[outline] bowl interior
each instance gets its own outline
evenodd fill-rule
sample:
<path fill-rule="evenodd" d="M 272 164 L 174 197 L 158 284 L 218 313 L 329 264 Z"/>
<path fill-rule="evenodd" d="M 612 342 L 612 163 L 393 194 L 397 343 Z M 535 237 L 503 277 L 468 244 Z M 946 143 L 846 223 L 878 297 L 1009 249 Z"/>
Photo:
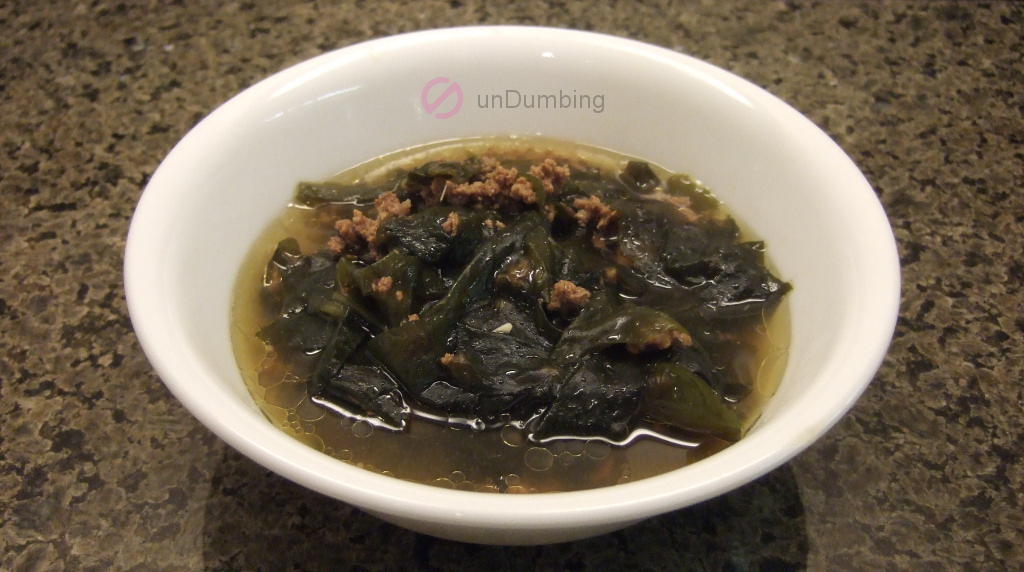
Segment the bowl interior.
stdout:
<path fill-rule="evenodd" d="M 762 90 L 715 67 L 675 53 L 626 40 L 579 32 L 523 28 L 471 28 L 419 33 L 379 40 L 331 53 L 290 68 L 250 88 L 211 114 L 172 151 L 148 185 L 133 221 L 126 257 L 126 286 L 132 318 L 145 351 L 164 381 L 193 414 L 233 446 L 288 478 L 378 513 L 455 522 L 498 523 L 511 511 L 555 523 L 569 511 L 597 520 L 641 518 L 705 499 L 769 471 L 817 438 L 849 408 L 870 380 L 887 348 L 895 318 L 899 276 L 891 230 L 869 185 L 843 152 L 805 118 Z M 251 244 L 290 200 L 297 180 L 323 178 L 376 156 L 425 143 L 464 137 L 517 134 L 541 136 L 584 143 L 639 157 L 703 180 L 766 244 L 781 277 L 795 285 L 790 297 L 792 332 L 789 362 L 779 390 L 745 440 L 705 461 L 662 476 L 611 489 L 553 495 L 557 500 L 489 498 L 451 504 L 464 493 L 431 489 L 368 473 L 307 449 L 266 422 L 247 393 L 234 360 L 229 333 L 229 316 L 234 279 Z"/>

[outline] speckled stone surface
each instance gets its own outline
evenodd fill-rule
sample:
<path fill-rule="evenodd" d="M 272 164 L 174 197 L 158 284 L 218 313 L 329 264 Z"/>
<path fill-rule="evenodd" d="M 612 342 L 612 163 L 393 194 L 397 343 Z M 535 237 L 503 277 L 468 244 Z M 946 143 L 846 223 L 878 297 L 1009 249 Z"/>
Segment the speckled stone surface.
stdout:
<path fill-rule="evenodd" d="M 1024 570 L 1024 256 L 1024 10 L 1019 4 L 864 2 L 524 2 L 505 7 L 477 2 L 97 2 L 11 2 L 0 4 L 0 351 L 0 570 L 618 570 Z M 157 379 L 138 346 L 128 319 L 121 278 L 122 255 L 131 212 L 148 178 L 176 141 L 217 104 L 264 76 L 322 52 L 378 36 L 430 27 L 477 23 L 520 23 L 582 28 L 635 38 L 695 55 L 744 76 L 793 104 L 834 137 L 864 171 L 886 208 L 899 243 L 904 276 L 902 311 L 891 350 L 873 384 L 847 417 L 804 454 L 758 481 L 714 500 L 599 538 L 557 546 L 514 548 L 461 545 L 404 531 L 289 483 L 229 449 L 189 416 Z"/>

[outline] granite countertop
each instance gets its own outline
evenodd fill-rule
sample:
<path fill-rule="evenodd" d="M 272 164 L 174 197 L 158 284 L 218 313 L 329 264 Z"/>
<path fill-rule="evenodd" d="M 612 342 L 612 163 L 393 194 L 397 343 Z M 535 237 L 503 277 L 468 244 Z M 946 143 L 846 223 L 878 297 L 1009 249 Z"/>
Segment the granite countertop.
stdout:
<path fill-rule="evenodd" d="M 1024 570 L 1024 257 L 1024 8 L 1019 4 L 864 2 L 525 2 L 505 7 L 473 1 L 271 2 L 12 2 L 0 9 L 0 323 L 0 570 L 283 570 L 287 569 L 422 570 L 790 570 Z M 379 36 L 425 28 L 480 23 L 519 23 L 581 28 L 634 38 L 688 53 L 740 74 L 793 104 L 834 137 L 866 174 L 884 204 L 896 235 L 903 267 L 902 311 L 889 354 L 863 399 L 826 436 L 788 464 L 731 493 L 603 537 L 556 546 L 515 548 L 464 545 L 406 532 L 273 475 L 225 445 L 187 414 L 162 385 L 140 350 L 127 315 L 120 268 L 130 216 L 148 178 L 175 142 L 216 105 L 262 77 L 325 51 Z"/>

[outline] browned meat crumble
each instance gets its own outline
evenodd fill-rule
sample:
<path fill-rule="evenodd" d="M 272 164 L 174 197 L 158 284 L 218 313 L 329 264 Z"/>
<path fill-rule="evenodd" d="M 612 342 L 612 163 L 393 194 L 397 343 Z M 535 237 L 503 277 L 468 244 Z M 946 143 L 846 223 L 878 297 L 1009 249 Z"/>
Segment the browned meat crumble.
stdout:
<path fill-rule="evenodd" d="M 589 302 L 591 294 L 587 289 L 578 286 L 572 282 L 567 280 L 560 280 L 552 286 L 546 308 L 551 311 L 558 311 L 569 313 L 577 311 L 583 307 Z"/>
<path fill-rule="evenodd" d="M 442 224 L 442 229 L 451 236 L 455 236 L 458 234 L 460 218 L 457 212 L 451 212 L 446 220 Z"/>
<path fill-rule="evenodd" d="M 574 216 L 579 226 L 584 227 L 592 226 L 599 230 L 603 230 L 608 227 L 611 223 L 618 219 L 618 212 L 612 209 L 607 205 L 603 203 L 599 197 L 593 196 L 583 198 L 578 198 L 574 200 L 573 207 L 577 209 Z"/>
<path fill-rule="evenodd" d="M 366 246 L 374 256 L 379 258 L 376 242 L 376 234 L 379 224 L 386 218 L 390 216 L 407 216 L 411 211 L 412 205 L 410 200 L 400 201 L 395 193 L 390 191 L 382 194 L 375 200 L 374 205 L 376 212 L 376 218 L 370 218 L 361 210 L 355 209 L 351 218 L 338 220 L 334 225 L 338 235 L 328 240 L 328 249 L 337 254 L 357 251 Z"/>

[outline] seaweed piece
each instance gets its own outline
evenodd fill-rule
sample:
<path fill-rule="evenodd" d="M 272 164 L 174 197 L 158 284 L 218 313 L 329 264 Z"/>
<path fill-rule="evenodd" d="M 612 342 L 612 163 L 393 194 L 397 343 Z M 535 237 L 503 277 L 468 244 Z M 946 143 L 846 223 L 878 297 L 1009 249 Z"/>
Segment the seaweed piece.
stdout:
<path fill-rule="evenodd" d="M 661 201 L 617 201 L 613 206 L 619 212 L 618 233 L 616 237 L 617 253 L 617 260 L 646 282 L 650 288 L 670 289 L 678 287 L 678 283 L 666 273 L 661 260 L 661 253 L 669 237 L 682 225 L 687 223 L 674 207 Z"/>
<path fill-rule="evenodd" d="M 510 412 L 520 414 L 534 410 L 549 402 L 554 382 L 561 372 L 550 366 L 547 345 L 538 337 L 518 332 L 508 321 L 507 333 L 501 326 L 492 330 L 478 328 L 462 323 L 457 327 L 454 349 L 442 361 L 448 374 L 448 383 L 475 396 L 476 408 L 469 413 L 486 420 L 492 420 L 502 413 Z"/>
<path fill-rule="evenodd" d="M 496 331 L 501 332 L 506 336 L 513 338 L 533 347 L 543 348 L 544 353 L 549 355 L 553 342 L 543 329 L 538 327 L 533 317 L 533 310 L 534 306 L 516 302 L 502 297 L 495 297 L 491 302 L 477 306 L 471 310 L 463 317 L 460 326 L 491 332 Z"/>
<path fill-rule="evenodd" d="M 304 206 L 313 207 L 328 203 L 337 203 L 361 206 L 372 205 L 375 199 L 381 194 L 380 186 L 371 186 L 359 183 L 353 184 L 348 184 L 326 181 L 324 182 L 300 182 L 297 187 L 295 203 Z"/>
<path fill-rule="evenodd" d="M 391 190 L 402 200 L 408 199 L 408 192 L 402 187 L 406 177 L 401 173 L 396 172 L 383 182 L 375 183 L 369 183 L 361 180 L 349 183 L 328 180 L 324 181 L 300 181 L 296 187 L 295 204 L 306 207 L 317 207 L 327 204 L 335 204 L 362 207 L 372 206 L 377 198 L 384 192 Z"/>
<path fill-rule="evenodd" d="M 654 192 L 661 182 L 659 178 L 647 162 L 631 160 L 626 165 L 618 177 L 627 187 L 636 192 L 642 194 L 648 194 Z"/>
<path fill-rule="evenodd" d="M 691 177 L 685 174 L 676 174 L 669 177 L 665 183 L 665 187 L 668 193 L 673 196 L 685 197 L 690 200 L 690 204 L 693 209 L 697 211 L 706 211 L 718 208 L 720 204 L 717 198 L 705 187 Z"/>
<path fill-rule="evenodd" d="M 636 354 L 644 351 L 669 349 L 674 343 L 688 343 L 693 341 L 684 327 L 665 313 L 648 307 L 626 304 L 614 306 L 603 296 L 593 301 L 567 328 L 551 354 L 557 364 L 573 363 L 590 353 L 604 350 L 613 346 L 624 346 L 631 353 Z"/>
<path fill-rule="evenodd" d="M 445 296 L 421 311 L 418 320 L 404 322 L 395 327 L 384 330 L 369 342 L 369 351 L 386 366 L 413 395 L 419 395 L 441 375 L 439 361 L 446 351 L 446 344 L 460 318 L 469 309 L 490 297 L 496 272 L 504 265 L 507 257 L 521 247 L 524 232 L 530 222 L 527 218 L 522 222 L 484 242 L 473 259 L 468 263 Z"/>
<path fill-rule="evenodd" d="M 435 207 L 402 217 L 388 217 L 379 226 L 377 232 L 377 241 L 388 248 L 401 250 L 420 259 L 425 263 L 432 264 L 439 262 L 449 251 L 454 243 L 453 237 L 441 227 L 452 210 L 441 207 Z"/>
<path fill-rule="evenodd" d="M 547 294 L 555 280 L 556 266 L 556 254 L 555 247 L 546 231 L 535 218 L 527 224 L 523 237 L 523 249 L 522 254 L 509 263 L 496 278 L 496 284 L 500 289 L 518 296 L 525 300 L 537 299 Z"/>
<path fill-rule="evenodd" d="M 742 436 L 742 426 L 739 418 L 733 410 L 729 408 L 719 394 L 710 387 L 694 373 L 682 367 L 672 364 L 661 363 L 656 365 L 647 380 L 647 388 L 640 410 L 643 417 L 656 423 L 661 423 L 696 433 L 711 435 L 729 441 L 736 441 Z"/>
<path fill-rule="evenodd" d="M 295 241 L 291 239 L 285 239 L 279 245 L 265 275 L 265 290 L 272 289 L 277 290 L 275 297 L 279 299 L 278 316 L 274 321 L 260 329 L 257 335 L 261 339 L 283 350 L 299 351 L 306 354 L 312 354 L 321 351 L 325 346 L 334 327 L 331 314 L 322 310 L 320 302 L 331 295 L 336 285 L 330 260 L 320 256 L 302 256 Z"/>
<path fill-rule="evenodd" d="M 469 260 L 488 235 L 484 224 L 486 220 L 500 220 L 500 215 L 491 211 L 473 211 L 466 209 L 443 206 L 436 206 L 402 217 L 387 217 L 378 228 L 376 237 L 378 243 L 390 249 L 399 250 L 417 257 L 427 264 L 436 264 L 444 260 L 457 264 L 462 264 Z M 453 212 L 459 220 L 456 232 L 450 233 L 444 229 L 444 224 Z"/>
<path fill-rule="evenodd" d="M 335 273 L 337 287 L 331 292 L 329 301 L 324 301 L 322 308 L 326 310 L 333 308 L 345 308 L 354 312 L 376 332 L 386 329 L 388 325 L 375 310 L 368 303 L 362 296 L 356 276 L 362 267 L 345 258 L 340 258 L 336 264 Z"/>
<path fill-rule="evenodd" d="M 305 261 L 298 242 L 295 238 L 285 238 L 279 242 L 272 256 L 265 269 L 261 294 L 265 303 L 272 302 L 280 304 L 287 292 L 284 283 L 292 274 L 300 269 Z"/>
<path fill-rule="evenodd" d="M 581 360 L 561 384 L 553 403 L 531 432 L 530 438 L 540 442 L 569 438 L 576 439 L 601 438 L 614 442 L 620 442 L 628 436 L 638 412 L 644 391 L 644 378 L 635 371 L 621 371 L 628 366 L 624 363 L 614 364 L 602 356 L 592 353 Z"/>
<path fill-rule="evenodd" d="M 432 383 L 441 377 L 440 359 L 446 351 L 447 338 L 451 335 L 452 323 L 457 316 L 439 313 L 404 322 L 397 326 L 384 330 L 375 336 L 368 342 L 367 351 L 383 364 L 412 396 L 419 396 Z"/>
<path fill-rule="evenodd" d="M 684 286 L 691 287 L 700 286 L 711 280 L 717 271 L 710 260 L 724 248 L 731 246 L 739 237 L 739 229 L 734 220 L 729 218 L 719 221 L 711 221 L 698 225 L 677 225 L 667 230 L 661 247 L 659 259 L 667 274 Z"/>
<path fill-rule="evenodd" d="M 449 415 L 471 412 L 476 409 L 478 401 L 478 395 L 455 386 L 444 380 L 438 380 L 426 387 L 419 395 L 419 402 L 434 410 L 444 412 Z"/>
<path fill-rule="evenodd" d="M 706 280 L 693 289 L 703 301 L 702 314 L 706 319 L 726 320 L 759 317 L 774 308 L 791 286 L 775 277 L 763 264 L 763 242 L 748 242 L 722 248 L 706 260 Z"/>
<path fill-rule="evenodd" d="M 401 430 L 405 428 L 408 414 L 410 410 L 403 400 L 398 384 L 379 367 L 363 365 L 344 365 L 318 384 L 318 390 L 311 395 L 317 402 L 329 404 L 349 414 L 354 414 L 372 421 L 377 419 L 378 424 L 393 430 Z"/>
<path fill-rule="evenodd" d="M 728 391 L 735 391 L 732 376 L 717 367 L 712 355 L 711 350 L 707 349 L 705 340 L 695 338 L 691 345 L 674 344 L 662 361 L 684 368 L 699 377 L 715 391 L 720 394 L 724 394 Z M 712 346 L 716 353 L 720 353 L 724 345 L 720 343 Z"/>
<path fill-rule="evenodd" d="M 466 182 L 481 172 L 483 168 L 483 163 L 478 157 L 472 156 L 461 162 L 451 161 L 430 161 L 410 170 L 406 174 L 407 181 L 421 185 L 428 184 L 438 177 L 450 180 L 456 183 Z"/>
<path fill-rule="evenodd" d="M 281 316 L 259 330 L 257 337 L 282 351 L 300 352 L 304 354 L 312 354 L 322 351 L 329 342 L 333 330 L 335 326 L 332 321 L 312 312 L 303 310 Z"/>
<path fill-rule="evenodd" d="M 418 258 L 397 251 L 393 251 L 375 263 L 352 272 L 352 278 L 362 294 L 374 300 L 379 310 L 391 326 L 396 326 L 406 319 L 412 312 L 415 294 L 419 286 L 422 264 Z"/>

